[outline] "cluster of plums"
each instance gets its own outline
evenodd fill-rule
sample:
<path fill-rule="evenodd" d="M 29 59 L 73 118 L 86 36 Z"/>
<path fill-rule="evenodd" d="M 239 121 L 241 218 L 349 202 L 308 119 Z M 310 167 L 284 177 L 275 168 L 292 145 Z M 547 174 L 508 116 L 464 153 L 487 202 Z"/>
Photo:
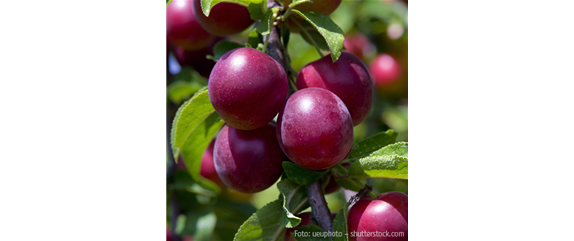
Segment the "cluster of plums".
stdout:
<path fill-rule="evenodd" d="M 362 61 L 352 53 L 342 53 L 337 62 L 332 62 L 331 57 L 327 56 L 309 64 L 302 69 L 297 77 L 297 91 L 287 98 L 288 90 L 288 79 L 283 67 L 276 61 L 261 51 L 251 48 L 239 48 L 230 51 L 221 57 L 214 67 L 209 78 L 208 87 L 209 98 L 214 108 L 226 123 L 216 138 L 213 155 L 215 168 L 222 182 L 227 186 L 238 191 L 250 193 L 262 191 L 276 182 L 283 172 L 282 162 L 291 160 L 302 167 L 313 170 L 320 170 L 330 168 L 345 159 L 350 154 L 353 138 L 353 127 L 363 121 L 369 113 L 372 103 L 373 88 L 368 70 Z M 277 115 L 277 122 L 272 121 Z"/>
<path fill-rule="evenodd" d="M 213 46 L 225 36 L 235 34 L 244 30 L 254 22 L 250 17 L 249 13 L 246 7 L 235 3 L 223 2 L 216 5 L 212 8 L 209 17 L 204 15 L 201 8 L 200 0 L 174 0 L 167 6 L 166 13 L 167 18 L 166 22 L 168 49 L 170 44 L 174 46 L 174 52 L 179 64 L 191 66 L 201 74 L 208 77 L 215 63 L 205 58 L 206 55 L 212 55 Z"/>
<path fill-rule="evenodd" d="M 373 78 L 378 81 L 381 75 L 389 75 L 373 69 L 369 70 L 360 58 L 351 51 L 342 53 L 337 61 L 333 63 L 330 54 L 302 68 L 296 79 L 297 91 L 288 97 L 288 79 L 284 68 L 275 60 L 259 50 L 247 47 L 230 50 L 215 63 L 204 56 L 211 53 L 214 44 L 225 36 L 242 32 L 254 22 L 245 6 L 226 2 L 215 5 L 207 18 L 201 10 L 200 0 L 173 0 L 167 8 L 167 43 L 174 46 L 174 53 L 180 64 L 193 66 L 200 74 L 209 77 L 208 84 L 209 99 L 215 110 L 226 123 L 202 156 L 201 175 L 219 184 L 243 193 L 255 193 L 267 189 L 279 179 L 283 172 L 282 163 L 289 160 L 309 170 L 323 170 L 334 166 L 346 158 L 352 150 L 353 127 L 364 121 L 371 110 L 373 95 Z M 375 200 L 367 198 L 361 200 L 350 209 L 348 223 L 349 231 L 387 230 L 395 232 L 407 231 L 407 196 L 400 193 L 385 193 Z M 338 7 L 342 0 L 315 0 L 311 3 L 300 4 L 297 9 L 305 11 L 315 11 L 328 15 Z M 324 193 L 332 193 L 340 188 L 334 181 L 329 179 Z M 375 64 L 380 62 L 388 65 L 390 60 L 383 56 L 375 60 Z M 311 222 L 307 214 L 300 214 L 303 220 L 300 226 Z M 384 222 L 380 220 L 382 214 L 385 218 Z M 296 28 L 288 23 L 291 30 Z M 290 21 L 300 21 L 294 17 Z"/>

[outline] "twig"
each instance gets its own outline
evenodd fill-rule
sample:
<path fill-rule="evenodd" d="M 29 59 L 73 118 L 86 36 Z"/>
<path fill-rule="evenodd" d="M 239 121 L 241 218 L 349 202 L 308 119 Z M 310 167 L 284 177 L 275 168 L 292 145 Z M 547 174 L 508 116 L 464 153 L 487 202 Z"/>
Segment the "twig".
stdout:
<path fill-rule="evenodd" d="M 312 213 L 312 217 L 319 225 L 323 230 L 327 232 L 332 233 L 333 229 L 333 219 L 330 211 L 328 208 L 320 182 L 316 180 L 316 182 L 306 186 L 307 192 L 309 199 L 309 203 L 311 207 Z"/>

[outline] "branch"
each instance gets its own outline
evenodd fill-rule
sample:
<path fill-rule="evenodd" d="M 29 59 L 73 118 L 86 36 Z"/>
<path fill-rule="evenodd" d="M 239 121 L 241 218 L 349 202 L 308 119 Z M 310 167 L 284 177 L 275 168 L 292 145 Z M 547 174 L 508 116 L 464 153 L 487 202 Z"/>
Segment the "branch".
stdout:
<path fill-rule="evenodd" d="M 306 186 L 307 193 L 309 198 L 309 203 L 311 207 L 313 220 L 325 231 L 332 232 L 333 220 L 330 210 L 329 211 L 319 180 L 314 183 Z M 274 24 L 269 34 L 265 40 L 268 41 L 267 54 L 281 64 L 288 76 L 292 69 L 288 60 L 288 56 L 285 56 L 286 52 L 282 44 L 280 27 Z M 276 6 L 281 6 L 276 1 L 271 0 L 267 3 L 269 9 Z M 296 88 L 292 90 L 296 92 Z"/>
<path fill-rule="evenodd" d="M 306 186 L 307 192 L 309 199 L 309 203 L 311 207 L 312 211 L 312 217 L 316 223 L 318 223 L 323 230 L 327 232 L 332 232 L 333 226 L 333 219 L 330 210 L 329 210 L 319 181 L 317 181 L 312 184 Z"/>

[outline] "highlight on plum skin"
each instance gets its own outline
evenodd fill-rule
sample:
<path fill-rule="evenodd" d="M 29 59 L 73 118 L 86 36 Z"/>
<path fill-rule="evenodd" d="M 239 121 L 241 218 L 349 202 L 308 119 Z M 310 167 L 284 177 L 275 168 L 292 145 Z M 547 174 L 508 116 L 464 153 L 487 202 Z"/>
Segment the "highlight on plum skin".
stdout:
<path fill-rule="evenodd" d="M 286 100 L 288 89 L 288 83 L 287 76 L 282 66 L 272 58 L 259 50 L 245 47 L 232 50 L 228 52 L 220 58 L 213 68 L 208 81 L 208 90 L 209 98 L 215 110 L 228 125 L 238 129 L 247 130 L 253 130 L 261 127 L 272 121 Z"/>
<path fill-rule="evenodd" d="M 366 197 L 360 200 L 352 206 L 348 213 L 347 226 L 348 224 L 349 239 L 352 241 L 360 241 L 373 240 L 373 238 L 365 237 L 360 237 L 355 234 L 365 232 L 373 233 L 377 231 L 382 232 L 386 231 L 390 232 L 402 233 L 403 237 L 383 237 L 375 240 L 391 240 L 404 241 L 408 240 L 408 195 L 398 192 L 389 192 L 387 193 L 379 194 L 378 198 L 374 200 L 370 197 Z"/>
<path fill-rule="evenodd" d="M 365 64 L 358 57 L 351 53 L 342 52 L 339 58 L 336 62 L 332 61 L 331 56 L 326 56 L 305 66 L 298 75 L 296 84 L 298 89 L 302 89 L 310 87 L 317 87 L 326 89 L 334 93 L 344 102 L 350 113 L 353 120 L 353 125 L 355 126 L 363 122 L 367 117 L 371 109 L 373 101 L 373 84 L 368 70 Z"/>
<path fill-rule="evenodd" d="M 316 170 L 326 169 L 335 165 L 344 159 L 349 153 L 352 147 L 353 135 L 353 124 L 351 116 L 345 105 L 341 99 L 331 92 L 323 88 L 310 87 L 295 92 L 287 101 L 284 107 L 279 114 L 277 125 L 277 138 L 282 149 L 289 158 L 295 163 L 307 169 Z"/>

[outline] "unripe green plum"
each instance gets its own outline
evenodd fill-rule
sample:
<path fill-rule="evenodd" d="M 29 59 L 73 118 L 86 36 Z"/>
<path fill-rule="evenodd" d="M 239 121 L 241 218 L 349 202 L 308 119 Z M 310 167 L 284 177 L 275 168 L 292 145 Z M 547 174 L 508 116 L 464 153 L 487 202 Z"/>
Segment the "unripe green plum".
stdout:
<path fill-rule="evenodd" d="M 216 140 L 214 148 L 214 159 L 215 169 L 224 184 L 230 188 L 240 192 L 249 193 L 253 193 L 265 190 L 275 183 L 283 173 L 282 162 L 288 160 L 280 148 L 275 135 L 276 130 L 275 123 L 270 123 L 262 127 L 254 130 L 240 130 L 226 125 L 221 130 Z"/>
<path fill-rule="evenodd" d="M 348 213 L 348 217 L 347 222 L 348 226 L 349 238 L 352 241 L 361 241 L 376 240 L 381 241 L 388 240 L 399 241 L 408 240 L 408 195 L 398 192 L 381 193 L 378 198 L 374 200 L 370 197 L 366 197 L 360 200 L 352 206 Z M 386 237 L 365 237 L 365 233 L 373 233 L 378 231 L 390 234 Z M 389 237 L 392 232 L 402 232 L 404 235 L 401 237 Z M 401 236 L 398 233 L 394 234 Z"/>
<path fill-rule="evenodd" d="M 225 2 L 218 3 L 212 8 L 208 18 L 202 11 L 200 1 L 194 1 L 193 10 L 198 22 L 208 32 L 217 36 L 225 36 L 238 33 L 244 30 L 254 22 L 250 17 L 247 7 L 233 3 Z"/>
<path fill-rule="evenodd" d="M 317 170 L 329 168 L 337 164 L 347 156 L 351 150 L 353 138 L 353 125 L 351 116 L 345 105 L 341 99 L 331 92 L 323 88 L 310 87 L 295 92 L 287 101 L 284 107 L 279 114 L 277 128 L 277 138 L 283 151 L 293 162 L 305 168 L 313 170 Z"/>
<path fill-rule="evenodd" d="M 246 130 L 252 130 L 264 126 L 274 118 L 284 103 L 287 95 L 288 87 L 288 83 L 287 76 L 282 66 L 272 58 L 261 51 L 251 48 L 239 48 L 230 51 L 221 57 L 215 65 L 210 75 L 208 85 L 208 92 L 210 100 L 215 110 L 229 126 L 239 129 Z"/>

